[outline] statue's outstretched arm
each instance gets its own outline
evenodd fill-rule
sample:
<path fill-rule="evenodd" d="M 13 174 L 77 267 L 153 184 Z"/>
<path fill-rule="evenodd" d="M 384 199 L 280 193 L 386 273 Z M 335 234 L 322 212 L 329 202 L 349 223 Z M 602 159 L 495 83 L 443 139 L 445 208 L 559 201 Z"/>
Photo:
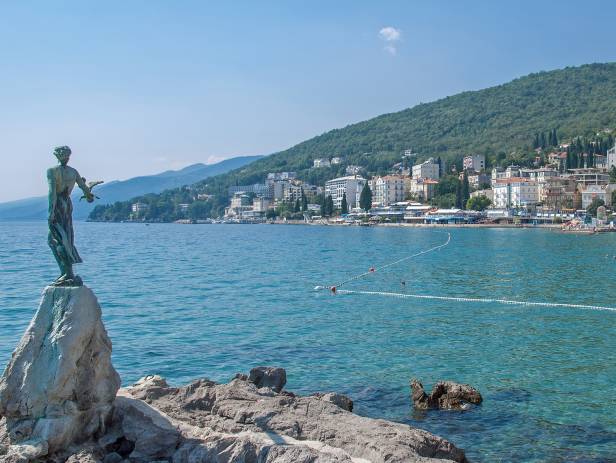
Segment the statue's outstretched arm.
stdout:
<path fill-rule="evenodd" d="M 80 189 L 83 191 L 85 199 L 89 202 L 93 202 L 94 200 L 94 196 L 91 190 L 91 187 L 86 184 L 85 178 L 80 176 L 78 172 L 76 172 L 76 182 Z"/>

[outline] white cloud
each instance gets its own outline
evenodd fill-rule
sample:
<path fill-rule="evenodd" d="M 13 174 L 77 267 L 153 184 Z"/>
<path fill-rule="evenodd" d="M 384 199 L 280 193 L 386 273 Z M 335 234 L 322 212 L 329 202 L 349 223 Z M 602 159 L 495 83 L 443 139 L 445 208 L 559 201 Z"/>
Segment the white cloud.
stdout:
<path fill-rule="evenodd" d="M 387 26 L 382 28 L 379 32 L 380 38 L 388 42 L 395 42 L 401 40 L 401 30 L 395 28 L 391 26 Z"/>
<path fill-rule="evenodd" d="M 397 54 L 397 50 L 395 46 L 391 45 L 386 45 L 384 48 L 385 51 L 394 56 Z"/>
<path fill-rule="evenodd" d="M 401 30 L 391 26 L 387 26 L 380 29 L 379 36 L 382 40 L 386 42 L 384 49 L 387 53 L 393 56 L 397 55 L 397 51 L 396 42 L 400 42 L 402 33 Z"/>

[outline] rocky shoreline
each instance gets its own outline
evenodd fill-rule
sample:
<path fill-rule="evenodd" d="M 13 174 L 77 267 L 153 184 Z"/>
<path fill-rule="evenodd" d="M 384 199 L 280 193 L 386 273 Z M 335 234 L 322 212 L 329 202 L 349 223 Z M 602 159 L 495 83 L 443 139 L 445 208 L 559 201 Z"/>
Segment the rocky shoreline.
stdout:
<path fill-rule="evenodd" d="M 334 393 L 300 396 L 285 390 L 286 372 L 281 368 L 260 367 L 252 369 L 249 374 L 239 374 L 224 385 L 202 378 L 182 387 L 171 387 L 160 376 L 147 376 L 129 388 L 120 389 L 120 379 L 111 362 L 111 344 L 101 320 L 101 309 L 92 290 L 82 287 L 46 287 L 39 309 L 16 349 L 0 381 L 0 463 L 299 463 L 381 463 L 467 461 L 463 451 L 444 439 L 407 425 L 352 414 L 353 402 L 349 397 Z M 451 401 L 459 398 L 458 389 L 450 389 Z"/>
<path fill-rule="evenodd" d="M 342 395 L 334 393 L 299 396 L 284 390 L 276 392 L 276 379 L 266 376 L 270 385 L 258 386 L 251 375 L 238 375 L 227 384 L 220 384 L 203 378 L 183 387 L 171 387 L 159 376 L 145 377 L 131 387 L 120 389 L 114 403 L 114 410 L 104 432 L 84 442 L 48 455 L 41 455 L 45 449 L 39 442 L 28 442 L 9 447 L 4 419 L 0 423 L 0 461 L 8 463 L 44 462 L 93 463 L 135 463 L 158 462 L 185 463 L 201 462 L 224 463 L 303 463 L 321 462 L 328 463 L 466 462 L 465 453 L 444 439 L 407 425 L 352 414 L 352 400 Z"/>

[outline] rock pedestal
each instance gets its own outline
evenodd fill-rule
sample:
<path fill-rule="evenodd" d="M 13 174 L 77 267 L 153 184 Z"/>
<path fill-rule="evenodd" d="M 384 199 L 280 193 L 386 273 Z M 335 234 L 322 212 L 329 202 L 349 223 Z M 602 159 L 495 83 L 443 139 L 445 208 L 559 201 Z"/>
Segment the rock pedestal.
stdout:
<path fill-rule="evenodd" d="M 39 308 L 16 349 L 0 381 L 0 417 L 4 417 L 4 427 L 5 439 L 17 449 L 30 445 L 49 453 L 66 448 L 72 443 L 82 441 L 98 434 L 103 434 L 111 417 L 113 403 L 120 385 L 120 377 L 111 364 L 111 344 L 101 319 L 101 309 L 94 294 L 88 287 L 46 287 Z"/>

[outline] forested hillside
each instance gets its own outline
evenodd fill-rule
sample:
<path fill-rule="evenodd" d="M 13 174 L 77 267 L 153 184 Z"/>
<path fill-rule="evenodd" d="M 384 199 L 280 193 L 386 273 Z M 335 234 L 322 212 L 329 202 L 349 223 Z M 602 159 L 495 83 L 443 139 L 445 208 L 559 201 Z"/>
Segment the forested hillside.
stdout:
<path fill-rule="evenodd" d="M 402 152 L 411 148 L 419 160 L 438 155 L 446 162 L 459 162 L 464 155 L 473 153 L 486 154 L 489 165 L 513 162 L 524 165 L 534 158 L 533 146 L 538 133 L 548 133 L 556 129 L 560 141 L 575 136 L 589 136 L 606 127 L 616 127 L 616 63 L 588 65 L 532 74 L 501 85 L 477 91 L 469 91 L 394 113 L 382 115 L 369 120 L 331 131 L 303 142 L 289 149 L 270 155 L 247 166 L 196 184 L 194 189 L 216 195 L 220 204 L 229 185 L 262 182 L 268 172 L 295 171 L 301 179 L 319 184 L 344 172 L 344 167 L 350 164 L 361 165 L 369 174 L 384 173 L 395 163 L 400 161 Z M 314 158 L 340 156 L 344 158 L 344 164 L 326 169 L 311 169 Z M 102 217 L 100 209 L 95 219 Z"/>

